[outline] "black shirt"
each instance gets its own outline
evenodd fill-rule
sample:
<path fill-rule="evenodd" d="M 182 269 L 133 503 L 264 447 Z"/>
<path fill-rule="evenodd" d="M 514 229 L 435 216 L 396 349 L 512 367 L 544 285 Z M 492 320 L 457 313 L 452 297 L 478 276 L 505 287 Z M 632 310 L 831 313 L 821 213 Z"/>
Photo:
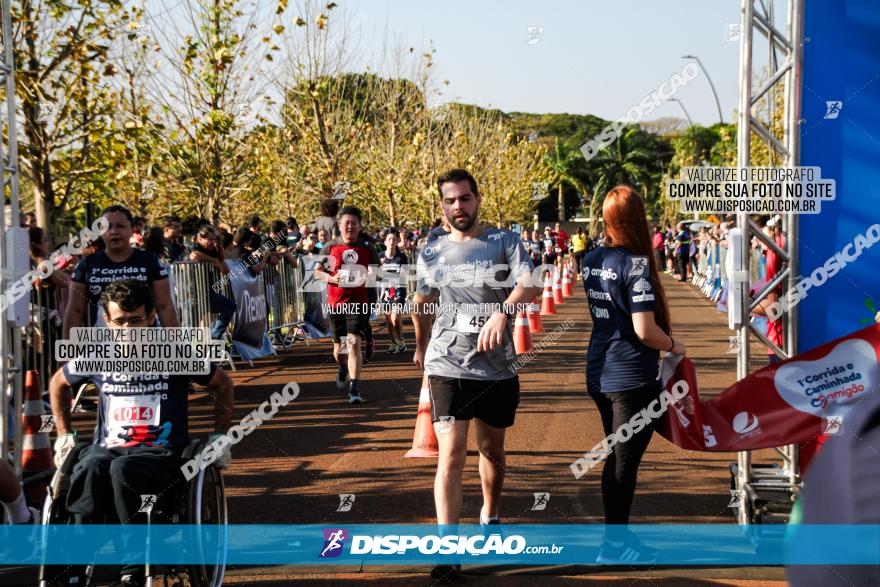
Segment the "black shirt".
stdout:
<path fill-rule="evenodd" d="M 398 248 L 393 257 L 389 257 L 383 252 L 379 257 L 379 264 L 383 271 L 380 275 L 382 284 L 387 287 L 406 288 L 406 282 L 400 280 L 402 266 L 410 263 L 407 256 Z"/>
<path fill-rule="evenodd" d="M 659 351 L 649 348 L 640 341 L 635 333 L 632 322 L 632 313 L 655 310 L 656 303 L 653 291 L 654 286 L 647 257 L 631 255 L 626 249 L 615 247 L 600 247 L 587 255 L 584 260 L 584 286 L 593 323 L 593 327 L 589 346 L 587 371 L 588 389 L 592 392 L 600 391 L 605 393 L 623 391 L 644 386 L 656 380 L 658 373 Z"/>
<path fill-rule="evenodd" d="M 180 261 L 184 254 L 185 248 L 175 241 L 168 239 L 164 239 L 163 243 L 164 253 L 164 258 L 173 263 L 174 262 Z"/>
<path fill-rule="evenodd" d="M 72 282 L 85 284 L 87 291 L 87 298 L 90 305 L 89 312 L 90 324 L 96 325 L 97 312 L 100 296 L 105 286 L 114 281 L 125 279 L 132 279 L 149 283 L 168 279 L 168 270 L 162 266 L 157 256 L 147 251 L 140 249 L 132 249 L 131 255 L 124 261 L 118 263 L 111 260 L 107 255 L 106 251 L 100 251 L 85 257 L 77 264 L 72 276 Z"/>

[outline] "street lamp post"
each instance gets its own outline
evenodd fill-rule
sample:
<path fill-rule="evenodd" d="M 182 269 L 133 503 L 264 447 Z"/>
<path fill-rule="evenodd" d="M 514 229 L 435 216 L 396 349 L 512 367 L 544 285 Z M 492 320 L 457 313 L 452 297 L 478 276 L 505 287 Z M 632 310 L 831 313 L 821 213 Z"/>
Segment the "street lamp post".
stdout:
<path fill-rule="evenodd" d="M 666 101 L 673 101 L 678 103 L 685 114 L 689 122 L 690 128 L 694 128 L 694 124 L 688 113 L 681 100 L 677 98 L 670 98 Z"/>
<path fill-rule="evenodd" d="M 713 82 L 706 69 L 699 58 L 694 55 L 683 55 L 682 58 L 685 59 L 694 59 L 702 70 L 706 76 L 711 88 L 716 101 L 719 117 L 721 124 L 724 124 L 722 111 L 719 98 Z"/>
<path fill-rule="evenodd" d="M 685 114 L 690 124 L 689 131 L 693 134 L 694 129 L 694 125 L 692 120 L 687 111 L 683 103 L 680 99 L 676 98 L 670 98 L 666 101 L 673 101 L 677 102 Z M 698 219 L 699 217 L 695 211 L 694 215 L 694 219 Z"/>

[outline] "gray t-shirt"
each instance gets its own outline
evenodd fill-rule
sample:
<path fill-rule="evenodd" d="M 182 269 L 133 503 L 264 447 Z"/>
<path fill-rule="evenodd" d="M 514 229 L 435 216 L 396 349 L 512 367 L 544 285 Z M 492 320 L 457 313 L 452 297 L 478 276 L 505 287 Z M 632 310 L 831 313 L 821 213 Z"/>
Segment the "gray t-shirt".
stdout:
<path fill-rule="evenodd" d="M 439 310 L 436 314 L 430 342 L 425 357 L 426 374 L 464 379 L 495 380 L 511 378 L 515 375 L 509 368 L 516 358 L 512 334 L 514 316 L 510 316 L 501 346 L 490 351 L 477 352 L 476 347 L 480 329 L 493 312 L 499 310 L 515 286 L 517 278 L 524 272 L 531 272 L 534 268 L 518 236 L 510 231 L 485 227 L 479 236 L 464 242 L 450 241 L 448 235 L 441 235 L 427 243 L 420 252 L 417 263 L 418 291 L 426 296 L 439 291 Z M 492 269 L 501 263 L 503 268 Z"/>

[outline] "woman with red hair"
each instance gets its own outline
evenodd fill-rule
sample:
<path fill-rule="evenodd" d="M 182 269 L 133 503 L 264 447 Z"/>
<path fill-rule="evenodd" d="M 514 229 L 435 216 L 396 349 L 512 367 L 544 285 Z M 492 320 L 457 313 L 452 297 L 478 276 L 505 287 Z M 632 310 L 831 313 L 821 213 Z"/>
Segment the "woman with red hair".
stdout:
<path fill-rule="evenodd" d="M 584 258 L 584 284 L 593 325 L 587 359 L 587 388 L 600 413 L 605 436 L 617 434 L 617 443 L 607 457 L 602 474 L 602 488 L 606 533 L 597 562 L 601 564 L 624 564 L 649 563 L 656 560 L 657 552 L 641 543 L 627 528 L 640 462 L 652 436 L 653 425 L 642 416 L 635 417 L 660 395 L 661 386 L 658 378 L 659 351 L 685 355 L 686 348 L 671 337 L 668 305 L 659 276 L 643 201 L 633 188 L 621 184 L 607 193 L 603 207 L 605 243 Z"/>

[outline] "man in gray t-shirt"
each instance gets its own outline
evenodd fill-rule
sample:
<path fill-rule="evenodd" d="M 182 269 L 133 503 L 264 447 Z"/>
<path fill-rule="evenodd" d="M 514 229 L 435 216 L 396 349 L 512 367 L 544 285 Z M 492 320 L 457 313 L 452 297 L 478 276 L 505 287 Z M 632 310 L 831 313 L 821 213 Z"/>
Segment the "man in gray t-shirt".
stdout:
<path fill-rule="evenodd" d="M 509 368 L 515 359 L 509 313 L 525 305 L 541 292 L 541 288 L 529 286 L 532 264 L 518 236 L 508 231 L 482 227 L 477 220 L 481 199 L 474 179 L 466 170 L 456 169 L 445 173 L 437 181 L 442 210 L 450 225 L 451 232 L 426 242 L 417 261 L 418 283 L 413 309 L 417 346 L 413 361 L 428 374 L 433 419 L 440 452 L 435 490 L 438 524 L 458 524 L 462 505 L 461 475 L 466 458 L 469 420 L 474 419 L 480 452 L 480 469 L 484 490 L 484 501 L 480 516 L 481 523 L 497 523 L 505 463 L 504 440 L 506 428 L 512 426 L 519 399 L 519 382 L 514 370 Z M 446 578 L 456 570 L 442 565 L 431 574 L 436 578 Z M 430 333 L 431 313 L 437 317 Z"/>
<path fill-rule="evenodd" d="M 492 381 L 511 378 L 515 373 L 509 368 L 516 359 L 511 328 L 514 317 L 504 305 L 520 275 L 531 275 L 533 266 L 519 238 L 511 231 L 484 227 L 479 235 L 465 241 L 453 241 L 448 234 L 432 240 L 421 251 L 417 262 L 418 292 L 427 295 L 439 293 L 439 302 L 424 363 L 427 374 L 454 378 Z M 488 319 L 498 311 L 506 312 L 507 318 L 501 331 L 502 344 L 493 348 L 477 351 L 479 334 Z"/>

